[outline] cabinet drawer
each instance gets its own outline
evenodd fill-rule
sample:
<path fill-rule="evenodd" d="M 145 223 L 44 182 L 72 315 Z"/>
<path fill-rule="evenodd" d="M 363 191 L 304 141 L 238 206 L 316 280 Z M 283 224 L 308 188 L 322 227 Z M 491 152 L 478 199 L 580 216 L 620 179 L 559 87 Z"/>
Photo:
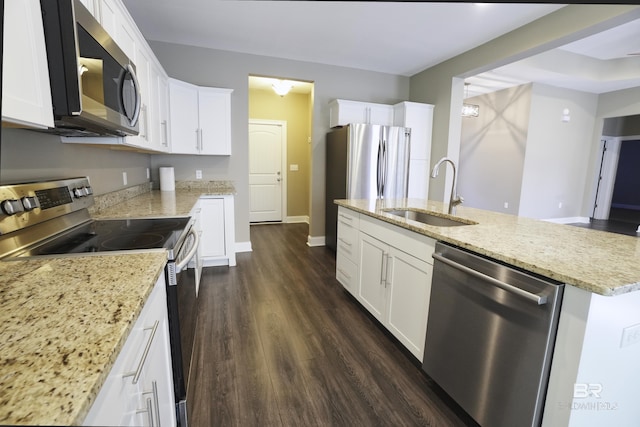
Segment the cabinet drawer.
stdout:
<path fill-rule="evenodd" d="M 336 278 L 343 286 L 347 290 L 353 295 L 357 297 L 358 277 L 358 266 L 353 262 L 344 256 L 338 253 L 336 260 Z"/>
<path fill-rule="evenodd" d="M 343 207 L 339 205 L 338 212 L 338 222 L 342 222 L 347 225 L 351 226 L 357 229 L 359 226 L 359 220 L 360 216 L 358 213 Z"/>
<path fill-rule="evenodd" d="M 339 221 L 338 224 L 337 253 L 349 259 L 354 263 L 358 263 L 358 229 Z"/>

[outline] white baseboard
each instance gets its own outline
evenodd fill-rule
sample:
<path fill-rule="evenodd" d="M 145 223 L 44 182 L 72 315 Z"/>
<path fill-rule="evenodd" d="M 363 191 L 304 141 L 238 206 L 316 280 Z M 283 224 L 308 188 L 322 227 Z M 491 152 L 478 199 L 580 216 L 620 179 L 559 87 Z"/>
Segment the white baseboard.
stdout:
<path fill-rule="evenodd" d="M 307 243 L 308 246 L 313 247 L 324 246 L 326 245 L 325 240 L 325 236 L 317 236 L 319 237 L 308 236 Z"/>
<path fill-rule="evenodd" d="M 235 242 L 235 251 L 236 253 L 247 252 L 252 252 L 252 248 L 251 243 L 250 241 L 246 242 Z"/>
<path fill-rule="evenodd" d="M 544 219 L 544 221 L 561 224 L 582 223 L 589 223 L 590 219 L 587 217 L 566 217 L 564 218 L 556 218 Z"/>
<path fill-rule="evenodd" d="M 287 223 L 309 223 L 309 217 L 307 216 L 287 216 L 284 222 Z"/>

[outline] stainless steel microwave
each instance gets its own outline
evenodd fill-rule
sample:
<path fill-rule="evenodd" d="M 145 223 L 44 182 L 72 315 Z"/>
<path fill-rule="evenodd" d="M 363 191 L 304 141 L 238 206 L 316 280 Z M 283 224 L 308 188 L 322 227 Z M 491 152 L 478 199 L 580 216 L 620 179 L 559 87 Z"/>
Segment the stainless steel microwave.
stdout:
<path fill-rule="evenodd" d="M 55 127 L 52 132 L 67 136 L 92 136 L 101 135 L 122 136 L 138 134 L 138 120 L 141 102 L 138 82 L 136 77 L 134 64 L 117 45 L 79 0 L 41 0 Z"/>

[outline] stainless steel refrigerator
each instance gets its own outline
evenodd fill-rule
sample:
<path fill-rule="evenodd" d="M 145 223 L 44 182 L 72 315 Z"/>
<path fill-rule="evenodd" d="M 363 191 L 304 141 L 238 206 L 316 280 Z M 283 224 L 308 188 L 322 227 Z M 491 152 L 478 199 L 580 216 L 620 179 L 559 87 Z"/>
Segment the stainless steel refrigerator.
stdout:
<path fill-rule="evenodd" d="M 350 124 L 343 127 L 331 129 L 326 138 L 326 179 L 325 234 L 326 245 L 335 251 L 337 234 L 337 206 L 332 202 L 336 199 L 347 199 L 406 198 L 408 191 L 410 144 L 410 128 L 363 124 Z"/>

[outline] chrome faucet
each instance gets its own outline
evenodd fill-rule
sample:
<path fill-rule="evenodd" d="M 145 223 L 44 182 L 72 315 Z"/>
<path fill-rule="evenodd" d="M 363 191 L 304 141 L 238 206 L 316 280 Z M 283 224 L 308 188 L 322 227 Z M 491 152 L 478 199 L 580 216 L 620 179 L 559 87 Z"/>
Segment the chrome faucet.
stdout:
<path fill-rule="evenodd" d="M 432 170 L 431 177 L 435 179 L 438 175 L 439 169 L 442 163 L 446 162 L 450 163 L 453 169 L 453 180 L 448 211 L 449 214 L 454 214 L 456 206 L 463 203 L 464 199 L 460 196 L 455 193 L 456 185 L 456 167 L 454 162 L 450 159 L 446 157 L 442 157 L 434 166 Z"/>

